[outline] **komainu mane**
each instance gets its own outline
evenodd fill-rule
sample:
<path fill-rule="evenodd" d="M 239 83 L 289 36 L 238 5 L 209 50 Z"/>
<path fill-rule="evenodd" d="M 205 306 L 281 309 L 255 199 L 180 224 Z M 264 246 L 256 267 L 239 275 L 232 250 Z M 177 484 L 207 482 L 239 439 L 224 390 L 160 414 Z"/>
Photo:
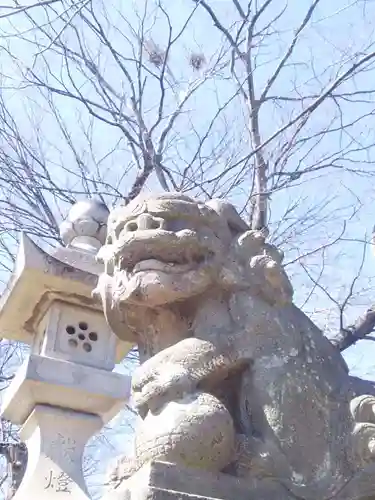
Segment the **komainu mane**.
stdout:
<path fill-rule="evenodd" d="M 109 216 L 107 242 L 98 255 L 106 267 L 96 290 L 103 300 L 107 320 L 118 337 L 138 344 L 141 364 L 133 378 L 133 400 L 143 420 L 136 435 L 134 457 L 119 464 L 117 471 L 120 480 L 125 479 L 149 460 L 158 459 L 236 476 L 248 482 L 253 499 L 263 498 L 266 490 L 276 499 L 362 499 L 374 492 L 375 418 L 375 398 L 356 389 L 341 355 L 316 326 L 292 303 L 293 289 L 282 265 L 283 254 L 266 241 L 262 232 L 250 230 L 231 204 L 218 200 L 202 203 L 183 195 L 169 193 L 165 195 L 137 199 L 125 207 L 116 208 Z"/>

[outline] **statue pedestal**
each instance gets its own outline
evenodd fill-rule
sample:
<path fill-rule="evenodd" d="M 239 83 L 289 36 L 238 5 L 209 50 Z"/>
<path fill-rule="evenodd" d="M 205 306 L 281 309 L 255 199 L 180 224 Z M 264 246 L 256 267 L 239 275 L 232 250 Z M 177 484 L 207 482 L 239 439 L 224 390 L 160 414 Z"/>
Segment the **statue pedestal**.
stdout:
<path fill-rule="evenodd" d="M 220 473 L 213 473 L 164 462 L 153 461 L 144 466 L 130 478 L 122 483 L 115 489 L 108 491 L 101 500 L 232 500 L 292 500 L 290 496 L 284 496 L 285 490 L 280 492 L 280 487 L 275 487 L 271 484 L 267 487 L 262 487 L 261 491 L 252 489 L 248 481 Z"/>

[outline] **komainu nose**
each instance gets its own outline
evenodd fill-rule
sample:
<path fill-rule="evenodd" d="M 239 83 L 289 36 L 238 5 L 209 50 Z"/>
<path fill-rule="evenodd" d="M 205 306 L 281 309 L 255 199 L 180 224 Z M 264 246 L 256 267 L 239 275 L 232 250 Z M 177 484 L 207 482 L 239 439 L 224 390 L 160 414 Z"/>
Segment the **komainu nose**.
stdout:
<path fill-rule="evenodd" d="M 165 225 L 165 220 L 161 218 L 154 216 L 150 214 L 140 214 L 137 218 L 133 220 L 128 222 L 125 226 L 125 231 L 149 230 L 162 229 Z"/>

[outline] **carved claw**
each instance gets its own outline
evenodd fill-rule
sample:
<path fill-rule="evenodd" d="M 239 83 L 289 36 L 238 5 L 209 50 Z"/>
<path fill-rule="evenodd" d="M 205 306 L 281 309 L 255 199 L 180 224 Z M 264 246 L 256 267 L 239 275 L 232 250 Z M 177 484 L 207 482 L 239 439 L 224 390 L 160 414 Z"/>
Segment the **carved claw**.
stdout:
<path fill-rule="evenodd" d="M 350 410 L 354 420 L 356 423 L 352 435 L 354 443 L 354 451 L 363 463 L 375 460 L 375 397 L 368 395 L 363 395 L 352 399 L 350 406 Z"/>
<path fill-rule="evenodd" d="M 132 381 L 133 397 L 135 405 L 143 414 L 149 410 L 155 412 L 167 402 L 180 399 L 186 394 L 194 392 L 200 380 L 211 372 L 223 368 L 216 360 L 218 357 L 221 364 L 225 366 L 222 356 L 218 356 L 216 346 L 197 338 L 189 337 L 159 352 L 137 369 Z"/>
<path fill-rule="evenodd" d="M 150 410 L 153 414 L 160 409 L 165 403 L 182 398 L 184 394 L 193 392 L 195 388 L 195 384 L 189 375 L 188 371 L 181 366 L 171 363 L 167 363 L 159 367 L 155 367 L 152 372 L 148 371 L 142 376 L 142 366 L 137 369 L 137 376 L 133 384 L 133 403 L 143 419 Z"/>
<path fill-rule="evenodd" d="M 112 489 L 116 489 L 120 486 L 123 481 L 125 481 L 135 473 L 139 469 L 140 465 L 135 458 L 131 457 L 124 456 L 117 460 L 113 468 L 109 470 L 107 478 L 106 486 L 108 486 Z"/>

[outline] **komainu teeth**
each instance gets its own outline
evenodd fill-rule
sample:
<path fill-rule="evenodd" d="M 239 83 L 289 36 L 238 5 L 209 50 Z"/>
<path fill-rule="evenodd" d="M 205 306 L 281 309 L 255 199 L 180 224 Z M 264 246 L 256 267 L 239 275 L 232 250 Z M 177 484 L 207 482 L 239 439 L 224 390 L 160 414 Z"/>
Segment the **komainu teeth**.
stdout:
<path fill-rule="evenodd" d="M 143 261 L 148 260 L 155 260 L 167 265 L 173 266 L 190 265 L 195 264 L 199 264 L 206 260 L 208 256 L 203 254 L 198 254 L 194 252 L 189 248 L 184 254 L 180 253 L 173 256 L 163 255 L 165 256 L 159 255 L 156 251 L 155 255 L 151 255 L 147 254 L 140 255 L 138 261 L 131 258 L 126 258 L 122 255 L 117 255 L 114 260 L 117 271 L 125 271 L 129 273 L 132 272 L 135 266 Z"/>

